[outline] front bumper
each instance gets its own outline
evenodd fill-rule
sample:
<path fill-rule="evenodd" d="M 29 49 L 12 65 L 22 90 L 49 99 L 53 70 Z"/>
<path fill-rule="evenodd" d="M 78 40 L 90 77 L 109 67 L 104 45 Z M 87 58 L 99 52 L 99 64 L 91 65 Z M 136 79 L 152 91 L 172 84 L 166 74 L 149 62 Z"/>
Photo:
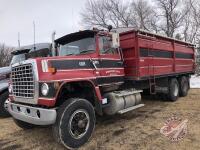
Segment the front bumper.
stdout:
<path fill-rule="evenodd" d="M 16 119 L 32 124 L 37 125 L 51 125 L 55 123 L 56 121 L 56 119 L 57 113 L 55 109 L 47 109 L 35 107 L 28 106 L 26 105 L 16 104 L 9 101 L 7 104 L 9 113 Z"/>

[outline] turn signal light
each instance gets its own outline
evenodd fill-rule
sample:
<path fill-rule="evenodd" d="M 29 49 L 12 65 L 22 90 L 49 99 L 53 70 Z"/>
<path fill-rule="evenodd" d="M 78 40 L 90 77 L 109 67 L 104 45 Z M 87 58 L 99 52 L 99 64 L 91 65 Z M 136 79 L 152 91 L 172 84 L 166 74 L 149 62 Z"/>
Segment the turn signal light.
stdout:
<path fill-rule="evenodd" d="M 52 73 L 52 74 L 56 73 L 56 68 L 48 68 L 48 72 Z"/>

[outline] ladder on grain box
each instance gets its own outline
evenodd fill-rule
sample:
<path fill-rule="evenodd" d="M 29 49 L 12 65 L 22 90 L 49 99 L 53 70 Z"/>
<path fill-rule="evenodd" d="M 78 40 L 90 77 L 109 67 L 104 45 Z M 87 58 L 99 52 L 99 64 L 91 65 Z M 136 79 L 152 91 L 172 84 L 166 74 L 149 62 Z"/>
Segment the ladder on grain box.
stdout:
<path fill-rule="evenodd" d="M 149 80 L 150 94 L 156 94 L 156 83 L 155 74 L 154 59 L 154 53 L 156 53 L 152 50 L 151 49 L 151 53 L 148 47 L 148 52 L 149 58 L 152 58 L 148 60 L 150 61 L 148 69 L 149 75 Z"/>

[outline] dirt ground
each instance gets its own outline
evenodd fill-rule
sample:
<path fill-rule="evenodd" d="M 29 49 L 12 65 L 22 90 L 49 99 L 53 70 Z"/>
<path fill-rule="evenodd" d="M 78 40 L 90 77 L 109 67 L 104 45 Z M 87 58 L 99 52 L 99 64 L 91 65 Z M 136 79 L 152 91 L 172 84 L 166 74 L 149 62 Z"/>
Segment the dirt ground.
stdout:
<path fill-rule="evenodd" d="M 176 102 L 173 103 L 157 99 L 149 98 L 145 98 L 144 103 L 146 104 L 144 107 L 126 114 L 109 117 L 98 118 L 95 131 L 90 141 L 80 149 L 85 150 L 92 150 L 96 149 L 107 150 L 119 150 L 117 149 L 126 150 L 138 150 L 136 149 L 161 150 L 171 149 L 180 150 L 196 150 L 200 149 L 200 89 L 192 89 L 187 97 L 181 98 Z M 30 130 L 23 130 L 19 128 L 13 123 L 12 118 L 5 119 L 0 119 L 0 150 L 25 150 L 29 149 L 36 150 L 64 150 L 65 148 L 55 142 L 52 136 L 51 127 L 42 128 L 38 128 Z M 167 138 L 160 134 L 160 129 L 163 125 L 164 121 L 174 114 L 175 114 L 183 119 L 188 119 L 188 132 L 185 138 L 180 141 L 175 143 L 168 140 Z"/>

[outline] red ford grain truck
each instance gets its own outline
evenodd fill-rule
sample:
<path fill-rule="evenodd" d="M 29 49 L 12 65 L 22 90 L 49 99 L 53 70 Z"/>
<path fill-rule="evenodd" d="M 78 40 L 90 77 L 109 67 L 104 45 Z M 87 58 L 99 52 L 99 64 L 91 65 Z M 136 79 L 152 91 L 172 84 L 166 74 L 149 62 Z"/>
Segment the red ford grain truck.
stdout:
<path fill-rule="evenodd" d="M 130 30 L 119 34 L 112 32 L 93 30 L 85 30 L 64 36 L 54 41 L 52 52 L 53 57 L 29 59 L 12 66 L 12 70 L 11 83 L 9 88 L 10 94 L 10 100 L 8 104 L 8 110 L 13 117 L 16 124 L 22 128 L 32 128 L 38 125 L 52 125 L 55 139 L 66 147 L 71 149 L 79 147 L 88 141 L 91 136 L 95 126 L 95 113 L 102 115 L 107 115 L 122 114 L 140 107 L 144 106 L 141 101 L 141 94 L 142 90 L 149 90 L 151 94 L 161 93 L 167 96 L 169 100 L 176 101 L 179 96 L 186 96 L 189 89 L 189 76 L 194 73 L 194 45 L 173 39 L 138 30 Z"/>

